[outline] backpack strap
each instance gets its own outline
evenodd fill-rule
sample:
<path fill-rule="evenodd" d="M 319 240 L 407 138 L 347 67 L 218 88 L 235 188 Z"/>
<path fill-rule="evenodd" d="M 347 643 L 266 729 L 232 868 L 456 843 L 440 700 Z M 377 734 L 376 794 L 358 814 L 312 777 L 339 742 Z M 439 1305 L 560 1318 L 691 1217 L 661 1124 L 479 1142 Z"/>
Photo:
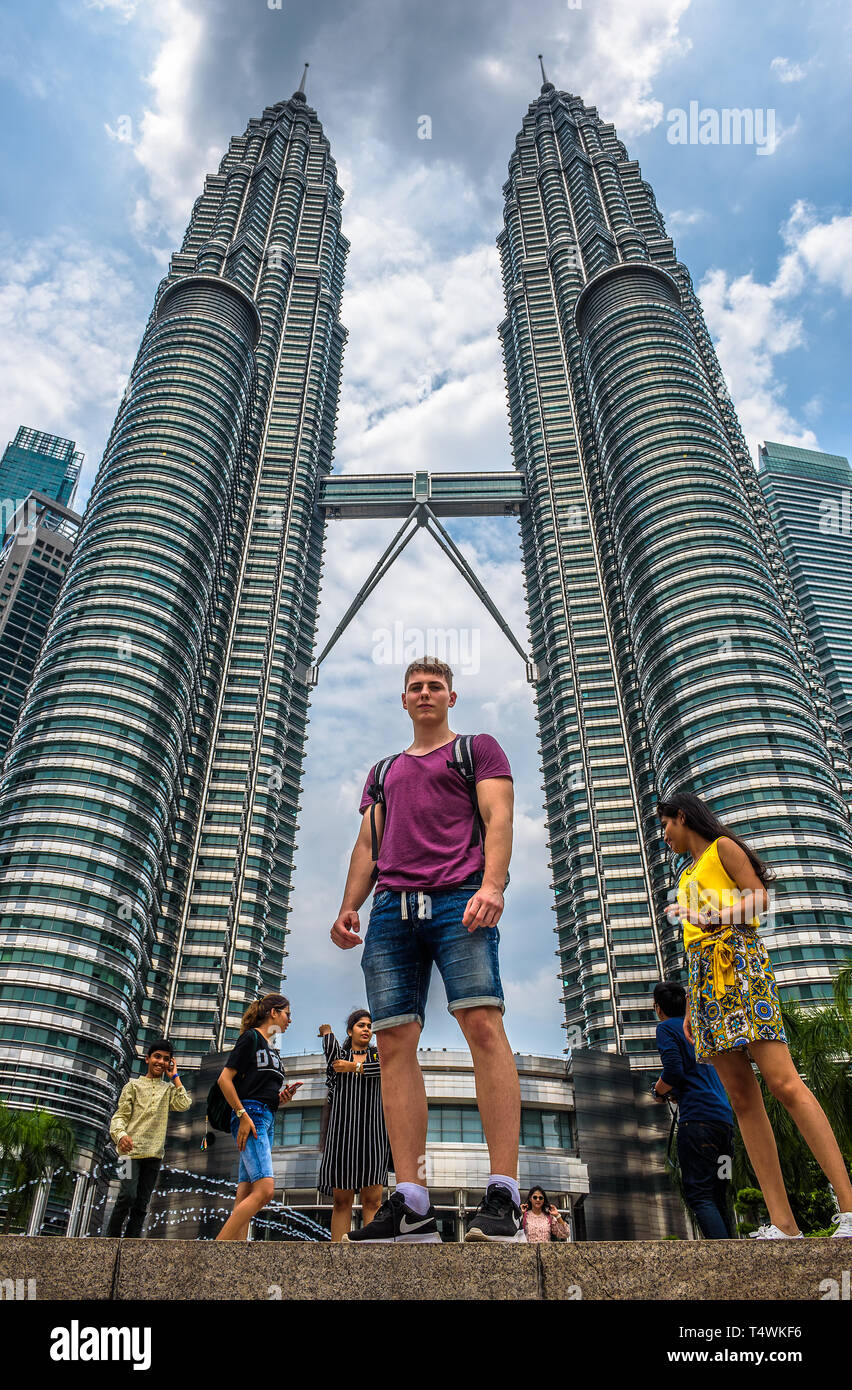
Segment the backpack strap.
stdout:
<path fill-rule="evenodd" d="M 473 735 L 458 735 L 454 740 L 451 759 L 447 761 L 448 768 L 457 770 L 463 778 L 474 810 L 474 819 L 469 847 L 473 847 L 485 842 L 485 828 L 480 814 L 476 790 L 476 778 L 473 751 Z"/>
<path fill-rule="evenodd" d="M 374 883 L 378 876 L 378 867 L 377 863 L 380 846 L 376 825 L 375 809 L 378 804 L 385 805 L 384 786 L 388 770 L 399 755 L 395 754 L 380 760 L 375 766 L 372 780 L 368 788 L 368 794 L 372 802 L 370 809 L 371 847 L 371 853 L 373 861 L 372 879 Z"/>

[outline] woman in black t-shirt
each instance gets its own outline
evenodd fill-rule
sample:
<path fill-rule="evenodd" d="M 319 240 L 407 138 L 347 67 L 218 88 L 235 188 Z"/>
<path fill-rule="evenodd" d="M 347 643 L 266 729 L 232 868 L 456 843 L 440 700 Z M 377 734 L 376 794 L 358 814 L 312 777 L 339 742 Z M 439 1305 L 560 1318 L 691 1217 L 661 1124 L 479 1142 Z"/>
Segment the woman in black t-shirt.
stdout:
<path fill-rule="evenodd" d="M 272 1035 L 285 1032 L 291 1020 L 289 1001 L 282 994 L 270 994 L 250 1005 L 242 1019 L 240 1036 L 217 1080 L 223 1095 L 232 1108 L 231 1131 L 240 1152 L 239 1174 L 234 1208 L 216 1240 L 243 1240 L 247 1238 L 251 1220 L 274 1196 L 274 1185 L 271 1148 L 275 1114 L 280 1104 L 289 1103 L 301 1083 L 285 1084 L 283 1063 L 278 1051 L 271 1046 Z"/>

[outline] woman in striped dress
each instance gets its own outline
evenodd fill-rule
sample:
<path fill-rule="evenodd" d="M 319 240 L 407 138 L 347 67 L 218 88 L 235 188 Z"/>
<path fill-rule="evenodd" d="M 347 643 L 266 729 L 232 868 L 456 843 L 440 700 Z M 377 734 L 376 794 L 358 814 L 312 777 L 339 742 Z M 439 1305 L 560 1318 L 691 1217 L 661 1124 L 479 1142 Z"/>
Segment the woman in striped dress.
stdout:
<path fill-rule="evenodd" d="M 330 1115 L 318 1182 L 319 1190 L 333 1197 L 331 1240 L 339 1242 L 350 1229 L 355 1192 L 360 1190 L 363 1225 L 372 1221 L 380 1205 L 391 1161 L 390 1148 L 383 1114 L 378 1050 L 370 1045 L 373 1031 L 371 1017 L 367 1009 L 356 1009 L 346 1023 L 347 1041 L 341 1046 L 333 1034 L 329 1024 L 322 1025 L 319 1031 L 327 1063 L 327 1081 Z"/>

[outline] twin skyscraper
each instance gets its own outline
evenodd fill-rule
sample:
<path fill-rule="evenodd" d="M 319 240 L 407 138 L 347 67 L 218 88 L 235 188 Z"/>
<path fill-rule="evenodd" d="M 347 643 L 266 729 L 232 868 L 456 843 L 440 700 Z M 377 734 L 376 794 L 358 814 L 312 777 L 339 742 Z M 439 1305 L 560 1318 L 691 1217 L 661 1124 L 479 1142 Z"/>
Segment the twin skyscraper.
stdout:
<path fill-rule="evenodd" d="M 69 569 L 7 754 L 0 785 L 0 1095 L 18 1106 L 44 1105 L 74 1122 L 83 1155 L 98 1155 L 117 1094 L 145 1037 L 168 1033 L 188 1070 L 232 1042 L 248 1000 L 282 980 L 324 536 L 319 488 L 331 470 L 345 334 L 339 315 L 347 250 L 335 164 L 321 125 L 301 89 L 248 123 L 206 183 L 156 299 L 88 504 Z M 596 111 L 546 81 L 524 119 L 505 183 L 505 226 L 498 239 L 506 299 L 503 340 L 514 463 L 526 482 L 521 527 L 568 1043 L 628 1053 L 640 1067 L 656 1058 L 648 999 L 653 982 L 680 969 L 680 942 L 663 915 L 672 877 L 654 812 L 656 797 L 686 787 L 704 797 L 773 861 L 778 877 L 767 943 L 788 994 L 817 998 L 849 945 L 848 896 L 852 889 L 849 762 L 779 544 L 691 283 L 638 166 Z"/>

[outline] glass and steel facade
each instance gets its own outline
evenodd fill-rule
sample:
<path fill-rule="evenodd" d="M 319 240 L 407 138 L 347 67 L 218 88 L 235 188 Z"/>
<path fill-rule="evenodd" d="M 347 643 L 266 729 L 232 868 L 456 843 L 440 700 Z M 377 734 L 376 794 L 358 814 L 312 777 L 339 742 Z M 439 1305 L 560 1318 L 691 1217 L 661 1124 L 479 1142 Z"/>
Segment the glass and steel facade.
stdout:
<path fill-rule="evenodd" d="M 66 506 L 71 506 L 84 455 L 77 450 L 73 441 L 23 426 L 18 429 L 14 440 L 8 444 L 0 461 L 0 498 L 7 509 L 11 502 L 13 509 L 34 489 Z"/>
<path fill-rule="evenodd" d="M 323 130 L 301 91 L 250 121 L 209 178 L 157 297 L 90 498 L 73 556 L 5 764 L 0 785 L 0 943 L 30 965 L 26 996 L 5 992 L 0 1023 L 0 1095 L 18 1105 L 44 1104 L 74 1120 L 84 1152 L 96 1152 L 135 1053 L 152 1034 L 168 1031 L 189 1070 L 211 1049 L 231 1045 L 249 998 L 280 986 L 308 699 L 306 678 L 314 642 L 324 519 L 314 504 L 319 479 L 330 471 L 344 333 L 338 316 L 347 244 L 340 231 L 341 192 Z"/>
<path fill-rule="evenodd" d="M 48 497 L 34 491 L 24 501 L 11 521 L 0 548 L 0 762 L 5 754 L 68 564 L 80 522 L 79 515 Z"/>
<path fill-rule="evenodd" d="M 852 939 L 843 903 L 852 886 L 852 838 L 848 811 L 849 765 L 774 530 L 694 292 L 638 166 L 594 108 L 546 83 L 526 116 L 510 162 L 500 249 L 507 313 L 501 325 L 515 466 L 524 474 L 529 504 L 522 517 L 522 536 L 534 659 L 542 675 L 536 691 L 568 1044 L 627 1052 L 639 1067 L 657 1063 L 649 995 L 654 982 L 682 969 L 680 936 L 662 916 L 673 878 L 653 811 L 657 796 L 688 788 L 708 800 L 720 816 L 749 835 L 778 871 L 775 910 L 765 934 L 787 992 L 807 1000 L 825 993 L 832 967 Z M 808 939 L 806 960 L 788 961 L 786 953 Z"/>
<path fill-rule="evenodd" d="M 852 755 L 852 468 L 845 457 L 767 441 L 759 447 L 759 480 L 784 553 L 810 638 L 848 749 Z"/>

